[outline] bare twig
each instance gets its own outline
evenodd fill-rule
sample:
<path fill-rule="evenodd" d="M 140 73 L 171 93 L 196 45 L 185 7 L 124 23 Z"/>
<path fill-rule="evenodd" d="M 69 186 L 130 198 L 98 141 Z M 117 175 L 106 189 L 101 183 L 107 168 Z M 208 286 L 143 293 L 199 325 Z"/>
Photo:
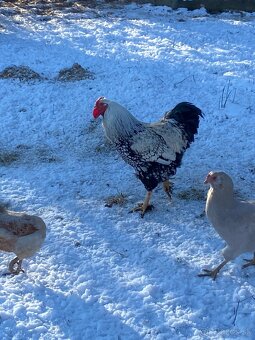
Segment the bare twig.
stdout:
<path fill-rule="evenodd" d="M 111 251 L 119 255 L 123 258 L 127 258 L 128 256 L 127 255 L 115 250 L 111 248 L 109 248 Z"/>
<path fill-rule="evenodd" d="M 235 326 L 237 315 L 240 303 L 240 299 L 237 304 L 237 306 L 238 307 L 234 308 L 234 316 L 233 325 Z"/>
<path fill-rule="evenodd" d="M 252 296 L 250 296 L 246 298 L 242 299 L 244 300 L 239 300 L 237 303 L 236 309 L 235 307 L 234 310 L 234 314 L 233 325 L 235 326 L 238 313 L 238 311 L 240 304 L 241 303 L 247 300 L 251 299 L 255 300 L 255 298 L 252 294 Z"/>
<path fill-rule="evenodd" d="M 232 102 L 236 101 L 235 100 L 236 94 L 236 89 L 231 89 L 232 84 L 231 84 L 230 80 L 228 80 L 227 85 L 224 86 L 222 92 L 219 103 L 219 108 L 222 109 L 226 107 L 228 101 L 229 101 L 231 94 L 233 94 Z"/>
<path fill-rule="evenodd" d="M 190 75 L 186 77 L 182 80 L 178 82 L 174 83 L 173 87 L 176 88 L 178 87 L 176 86 L 182 83 L 186 80 L 190 78 L 192 78 L 195 83 L 195 79 L 194 75 Z"/>

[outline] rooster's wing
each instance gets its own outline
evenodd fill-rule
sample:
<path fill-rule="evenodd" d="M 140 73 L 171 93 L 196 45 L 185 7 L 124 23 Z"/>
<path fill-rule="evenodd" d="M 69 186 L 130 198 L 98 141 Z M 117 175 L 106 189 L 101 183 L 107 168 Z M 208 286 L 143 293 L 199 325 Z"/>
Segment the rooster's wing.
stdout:
<path fill-rule="evenodd" d="M 172 122 L 168 120 L 152 124 L 146 124 L 144 129 L 133 136 L 131 146 L 132 151 L 138 155 L 142 161 L 149 162 L 156 162 L 161 164 L 168 165 L 176 159 L 176 153 L 180 153 L 184 151 L 187 146 L 187 141 L 181 129 L 177 125 Z"/>

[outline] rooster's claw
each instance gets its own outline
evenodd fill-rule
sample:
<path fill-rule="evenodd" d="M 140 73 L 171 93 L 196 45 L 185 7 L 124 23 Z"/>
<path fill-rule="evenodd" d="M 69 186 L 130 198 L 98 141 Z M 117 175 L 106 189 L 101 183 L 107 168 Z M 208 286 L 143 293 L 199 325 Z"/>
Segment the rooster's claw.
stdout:
<path fill-rule="evenodd" d="M 129 213 L 138 212 L 136 211 L 141 211 L 141 218 L 143 218 L 146 212 L 151 211 L 151 210 L 155 208 L 154 207 L 153 205 L 149 205 L 145 208 L 147 209 L 144 209 L 143 203 L 139 203 L 138 205 L 129 211 Z"/>

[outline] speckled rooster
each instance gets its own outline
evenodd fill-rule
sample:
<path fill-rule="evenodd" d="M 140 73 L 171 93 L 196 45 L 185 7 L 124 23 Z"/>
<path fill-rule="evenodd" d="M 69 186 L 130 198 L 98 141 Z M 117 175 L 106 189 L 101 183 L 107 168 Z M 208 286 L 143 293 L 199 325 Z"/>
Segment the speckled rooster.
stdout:
<path fill-rule="evenodd" d="M 170 199 L 172 194 L 172 185 L 169 181 L 169 177 L 175 175 L 177 168 L 181 166 L 181 161 L 185 151 L 194 140 L 194 136 L 197 132 L 199 124 L 200 117 L 203 117 L 201 110 L 192 104 L 185 102 L 180 103 L 173 109 L 165 114 L 163 118 L 159 121 L 151 124 L 142 122 L 136 119 L 129 111 L 119 104 L 104 97 L 100 97 L 96 102 L 93 111 L 94 118 L 103 117 L 103 124 L 107 138 L 113 143 L 123 159 L 135 169 L 136 176 L 140 179 L 147 191 L 144 202 L 132 210 L 135 211 L 141 211 L 142 218 L 150 206 L 150 201 L 153 189 L 162 181 L 164 190 Z"/>

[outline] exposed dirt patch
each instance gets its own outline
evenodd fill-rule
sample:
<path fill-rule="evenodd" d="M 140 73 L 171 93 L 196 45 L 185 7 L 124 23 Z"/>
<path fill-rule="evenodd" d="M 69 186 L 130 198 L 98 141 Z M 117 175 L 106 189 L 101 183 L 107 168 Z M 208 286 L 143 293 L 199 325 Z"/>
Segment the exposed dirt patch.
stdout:
<path fill-rule="evenodd" d="M 59 73 L 55 79 L 59 81 L 67 82 L 80 81 L 86 79 L 95 79 L 95 77 L 93 73 L 87 69 L 85 69 L 80 65 L 78 63 L 74 63 L 72 67 L 68 68 L 65 68 L 59 71 Z"/>
<path fill-rule="evenodd" d="M 192 200 L 205 201 L 206 197 L 205 191 L 193 188 L 189 188 L 191 189 L 184 190 L 177 194 L 178 198 L 182 199 L 183 200 Z"/>
<path fill-rule="evenodd" d="M 46 16 L 50 16 L 55 14 L 60 11 L 67 11 L 72 12 L 70 11 L 76 12 L 83 11 L 88 7 L 95 7 L 97 1 L 90 0 L 86 1 L 76 1 L 74 2 L 66 0 L 30 0 L 32 1 L 26 0 L 5 0 L 0 3 L 0 7 L 1 7 L 9 11 L 7 12 L 5 11 L 6 14 L 13 15 L 18 14 L 20 15 L 29 13 L 32 14 Z"/>
<path fill-rule="evenodd" d="M 13 165 L 11 164 L 20 163 L 32 164 L 35 163 L 52 163 L 60 161 L 59 157 L 54 154 L 53 150 L 47 146 L 43 145 L 44 146 L 36 147 L 22 144 L 17 146 L 12 150 L 0 149 L 0 166 L 5 166 L 7 167 Z"/>
<path fill-rule="evenodd" d="M 130 1 L 126 0 L 100 0 L 78 0 L 74 1 L 66 0 L 2 0 L 0 3 L 0 8 L 2 7 L 7 15 L 15 15 L 17 14 L 22 15 L 28 13 L 47 17 L 48 16 L 53 16 L 60 12 L 73 13 L 80 13 L 84 12 L 88 9 L 95 9 L 106 6 L 111 6 L 112 7 L 130 3 Z"/>
<path fill-rule="evenodd" d="M 17 79 L 24 82 L 35 80 L 41 80 L 45 79 L 38 73 L 34 71 L 30 68 L 27 66 L 18 66 L 15 65 L 7 67 L 1 72 L 0 73 L 0 78 L 5 79 Z"/>
<path fill-rule="evenodd" d="M 17 79 L 22 82 L 36 81 L 49 80 L 49 79 L 44 77 L 27 66 L 18 66 L 14 65 L 5 68 L 0 74 L 0 79 Z M 83 67 L 76 62 L 72 67 L 63 69 L 59 71 L 59 74 L 54 79 L 58 81 L 69 82 L 79 81 L 87 79 L 93 80 L 95 77 L 94 73 Z"/>
<path fill-rule="evenodd" d="M 20 159 L 20 154 L 15 150 L 5 151 L 7 150 L 0 150 L 0 165 L 4 166 L 8 166 L 16 162 Z"/>

